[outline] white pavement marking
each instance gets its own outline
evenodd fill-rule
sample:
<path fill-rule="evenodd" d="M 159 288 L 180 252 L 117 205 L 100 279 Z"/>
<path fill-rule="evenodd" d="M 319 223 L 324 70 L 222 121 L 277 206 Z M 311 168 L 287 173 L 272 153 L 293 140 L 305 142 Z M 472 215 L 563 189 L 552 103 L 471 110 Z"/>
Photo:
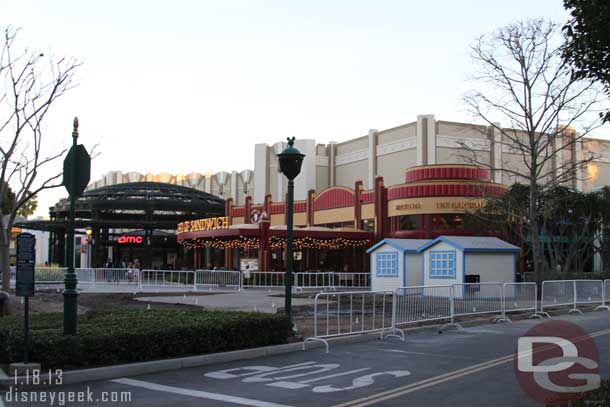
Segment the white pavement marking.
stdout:
<path fill-rule="evenodd" d="M 391 350 L 384 349 L 383 351 L 387 352 L 400 353 L 410 355 L 414 355 L 429 356 L 445 358 L 451 359 L 455 359 L 470 360 L 475 359 L 471 357 L 461 356 L 449 355 L 421 352 L 407 351 L 395 349 L 391 349 Z"/>
<path fill-rule="evenodd" d="M 0 395 L 0 407 L 4 407 L 4 404 L 2 400 L 2 398 Z"/>
<path fill-rule="evenodd" d="M 426 379 L 397 388 L 385 391 L 358 399 L 338 404 L 332 407 L 365 407 L 417 391 L 425 388 L 430 387 L 484 370 L 498 366 L 513 361 L 515 356 L 514 354 L 504 356 L 494 359 L 434 377 Z M 610 328 L 580 337 L 572 339 L 575 344 L 584 340 L 610 334 Z M 518 357 L 524 357 L 532 352 L 521 352 Z M 542 347 L 540 351 L 550 348 L 550 346 Z"/>
<path fill-rule="evenodd" d="M 209 392 L 194 390 L 171 386 L 162 385 L 154 383 L 131 379 L 123 378 L 121 379 L 111 380 L 111 382 L 122 384 L 130 386 L 144 388 L 150 390 L 176 394 L 198 398 L 213 400 L 255 407 L 294 407 L 286 405 L 263 401 Z"/>

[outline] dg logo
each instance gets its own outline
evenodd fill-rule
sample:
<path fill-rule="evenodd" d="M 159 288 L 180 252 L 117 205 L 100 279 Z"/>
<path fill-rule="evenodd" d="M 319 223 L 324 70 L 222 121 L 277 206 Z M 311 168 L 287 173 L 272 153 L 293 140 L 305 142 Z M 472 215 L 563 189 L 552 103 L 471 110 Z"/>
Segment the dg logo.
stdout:
<path fill-rule="evenodd" d="M 525 392 L 531 397 L 544 405 L 553 406 L 560 406 L 583 397 L 590 391 L 599 388 L 601 380 L 599 373 L 599 352 L 593 339 L 579 326 L 566 321 L 552 320 L 537 325 L 531 329 L 523 336 L 518 339 L 518 345 L 515 353 L 513 366 L 517 380 Z"/>

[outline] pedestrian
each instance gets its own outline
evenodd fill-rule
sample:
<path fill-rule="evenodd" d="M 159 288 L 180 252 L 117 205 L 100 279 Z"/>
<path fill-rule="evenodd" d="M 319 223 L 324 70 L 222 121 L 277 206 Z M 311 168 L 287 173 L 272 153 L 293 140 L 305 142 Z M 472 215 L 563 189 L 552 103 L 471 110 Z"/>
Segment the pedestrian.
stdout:
<path fill-rule="evenodd" d="M 247 289 L 248 284 L 249 286 L 249 281 L 251 277 L 250 263 L 249 265 L 248 263 L 243 271 L 243 276 L 244 282 L 243 280 L 244 288 L 245 289 Z"/>

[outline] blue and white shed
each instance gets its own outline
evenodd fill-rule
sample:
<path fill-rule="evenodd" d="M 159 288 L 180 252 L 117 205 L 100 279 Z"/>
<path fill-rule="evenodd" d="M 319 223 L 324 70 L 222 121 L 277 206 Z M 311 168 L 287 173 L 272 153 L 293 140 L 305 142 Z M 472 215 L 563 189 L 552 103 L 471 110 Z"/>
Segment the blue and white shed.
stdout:
<path fill-rule="evenodd" d="M 417 250 L 423 245 L 430 242 L 430 240 L 418 239 L 394 239 L 388 238 L 382 240 L 368 249 L 366 253 L 370 254 L 371 269 L 371 290 L 375 291 L 384 290 L 393 290 L 405 286 L 416 286 L 423 285 L 421 267 L 421 255 Z"/>
<path fill-rule="evenodd" d="M 421 264 L 423 285 L 445 285 L 481 282 L 515 282 L 517 267 L 517 260 L 520 248 L 495 237 L 441 236 L 419 247 L 418 251 L 421 255 Z"/>

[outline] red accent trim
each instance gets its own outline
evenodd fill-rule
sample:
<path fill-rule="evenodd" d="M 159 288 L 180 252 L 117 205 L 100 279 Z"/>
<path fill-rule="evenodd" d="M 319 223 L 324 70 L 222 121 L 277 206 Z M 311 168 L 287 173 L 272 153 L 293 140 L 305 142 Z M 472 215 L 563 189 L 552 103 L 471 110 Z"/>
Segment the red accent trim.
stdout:
<path fill-rule="evenodd" d="M 270 213 L 273 214 L 283 214 L 285 211 L 285 203 L 272 203 L 271 205 L 271 209 Z"/>
<path fill-rule="evenodd" d="M 338 187 L 334 187 L 321 192 L 314 200 L 314 211 L 330 209 L 353 206 L 354 204 L 354 192 L 350 189 Z"/>
<path fill-rule="evenodd" d="M 493 196 L 497 196 L 506 192 L 506 187 L 491 183 L 480 183 L 451 184 L 440 183 L 422 184 L 406 184 L 395 186 L 388 188 L 388 200 L 392 200 L 408 198 L 437 197 L 450 196 L 478 197 Z"/>
<path fill-rule="evenodd" d="M 243 217 L 245 213 L 245 208 L 242 206 L 238 207 L 232 207 L 230 214 L 233 217 Z"/>
<path fill-rule="evenodd" d="M 461 165 L 444 165 L 442 166 L 423 166 L 413 167 L 407 170 L 405 176 L 406 182 L 409 183 L 427 180 L 445 180 L 454 179 L 480 181 L 490 181 L 490 174 L 488 169 L 473 166 Z"/>
<path fill-rule="evenodd" d="M 368 192 L 363 192 L 362 195 L 362 204 L 367 204 L 374 203 L 375 201 L 375 195 L 374 191 L 370 191 Z"/>

